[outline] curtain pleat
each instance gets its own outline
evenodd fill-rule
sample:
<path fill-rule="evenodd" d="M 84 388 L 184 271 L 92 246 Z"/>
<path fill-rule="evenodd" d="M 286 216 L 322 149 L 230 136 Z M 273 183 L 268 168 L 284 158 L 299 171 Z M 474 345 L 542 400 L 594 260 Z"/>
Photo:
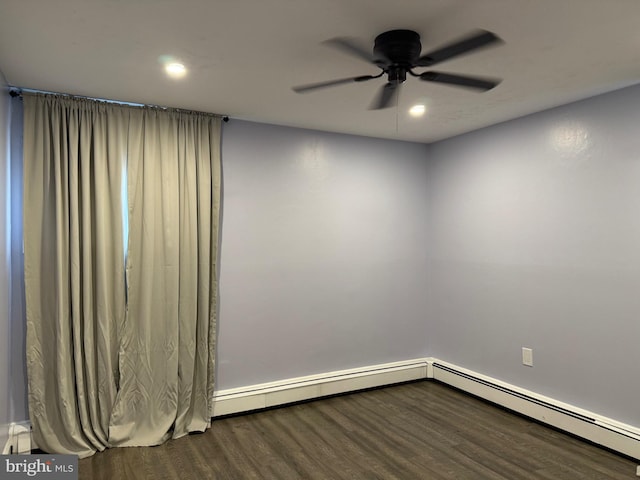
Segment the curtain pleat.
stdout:
<path fill-rule="evenodd" d="M 113 446 L 152 445 L 209 427 L 213 381 L 217 294 L 218 219 L 220 187 L 220 119 L 207 115 L 126 107 L 99 102 L 44 95 L 27 95 L 24 99 L 24 197 L 25 281 L 27 313 L 27 360 L 30 415 L 36 442 L 44 451 L 85 455 Z M 127 181 L 128 242 L 126 270 L 122 211 L 123 181 Z"/>

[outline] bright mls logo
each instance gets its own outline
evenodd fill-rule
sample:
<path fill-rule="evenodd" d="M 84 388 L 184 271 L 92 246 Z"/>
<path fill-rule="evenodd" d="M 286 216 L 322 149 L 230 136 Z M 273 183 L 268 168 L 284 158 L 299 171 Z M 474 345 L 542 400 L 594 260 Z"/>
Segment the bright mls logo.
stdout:
<path fill-rule="evenodd" d="M 43 478 L 50 480 L 78 480 L 78 457 L 74 455 L 0 455 L 0 480 L 38 479 Z"/>

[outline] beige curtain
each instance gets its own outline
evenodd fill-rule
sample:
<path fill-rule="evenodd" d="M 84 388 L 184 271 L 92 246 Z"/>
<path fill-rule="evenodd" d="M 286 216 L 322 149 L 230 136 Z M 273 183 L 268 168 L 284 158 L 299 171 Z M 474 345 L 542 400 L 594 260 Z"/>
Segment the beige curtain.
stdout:
<path fill-rule="evenodd" d="M 159 444 L 171 434 L 174 438 L 195 430 L 203 431 L 208 425 L 213 383 L 213 357 L 217 283 L 214 265 L 217 254 L 219 192 L 220 188 L 219 151 L 220 121 L 209 116 L 145 110 L 132 112 L 128 156 L 130 233 L 127 272 L 129 287 L 127 319 L 122 337 L 120 361 L 121 382 L 112 418 L 111 439 L 119 445 Z"/>
<path fill-rule="evenodd" d="M 164 440 L 207 428 L 213 388 L 214 347 L 217 291 L 217 254 L 220 169 L 220 119 L 207 115 L 131 107 L 50 95 L 24 95 L 24 235 L 27 320 L 27 359 L 30 417 L 37 445 L 47 452 L 72 453 L 85 456 L 111 446 L 160 444 Z M 129 249 L 124 248 L 123 199 L 128 197 Z"/>

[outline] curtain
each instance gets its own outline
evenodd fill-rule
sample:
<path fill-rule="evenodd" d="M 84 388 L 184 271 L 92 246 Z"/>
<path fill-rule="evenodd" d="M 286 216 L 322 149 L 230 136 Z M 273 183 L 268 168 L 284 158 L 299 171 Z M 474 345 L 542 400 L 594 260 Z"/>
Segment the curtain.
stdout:
<path fill-rule="evenodd" d="M 85 456 L 112 446 L 156 444 L 209 426 L 213 382 L 217 292 L 218 219 L 220 186 L 220 119 L 211 115 L 125 106 L 60 96 L 27 94 L 24 98 L 24 247 L 27 324 L 27 364 L 30 415 L 35 443 L 45 451 Z M 125 248 L 127 221 L 129 233 Z"/>
<path fill-rule="evenodd" d="M 133 112 L 129 140 L 129 204 L 130 226 L 127 277 L 129 284 L 128 308 L 121 347 L 120 370 L 123 377 L 113 413 L 112 441 L 123 445 L 157 444 L 166 439 L 169 431 L 175 437 L 206 428 L 210 419 L 210 402 L 213 396 L 213 350 L 217 283 L 214 262 L 217 256 L 219 192 L 219 119 L 214 123 L 211 117 L 146 110 Z"/>

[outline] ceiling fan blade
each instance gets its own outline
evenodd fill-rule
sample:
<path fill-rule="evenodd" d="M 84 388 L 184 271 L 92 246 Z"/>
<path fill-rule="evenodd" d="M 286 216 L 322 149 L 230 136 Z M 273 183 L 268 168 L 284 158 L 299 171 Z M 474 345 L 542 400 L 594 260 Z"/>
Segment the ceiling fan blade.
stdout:
<path fill-rule="evenodd" d="M 420 80 L 442 83 L 464 87 L 486 91 L 492 89 L 500 83 L 500 80 L 477 77 L 465 76 L 440 72 L 431 71 L 420 74 Z"/>
<path fill-rule="evenodd" d="M 322 42 L 325 44 L 338 49 L 348 54 L 359 58 L 369 63 L 375 63 L 372 51 L 360 45 L 353 39 L 346 37 L 337 37 Z"/>
<path fill-rule="evenodd" d="M 383 109 L 394 106 L 395 102 L 394 100 L 396 99 L 399 92 L 399 82 L 388 82 L 381 88 L 377 97 L 370 107 L 370 110 L 376 110 Z"/>
<path fill-rule="evenodd" d="M 498 36 L 491 32 L 483 30 L 480 30 L 470 35 L 422 56 L 417 61 L 416 66 L 431 66 L 441 62 L 486 46 L 496 43 L 503 42 Z"/>
<path fill-rule="evenodd" d="M 292 87 L 293 90 L 297 93 L 305 93 L 320 89 L 334 86 L 344 84 L 356 82 L 361 82 L 380 77 L 380 75 L 376 76 L 368 75 L 363 76 L 353 77 L 332 80 L 308 84 Z"/>

